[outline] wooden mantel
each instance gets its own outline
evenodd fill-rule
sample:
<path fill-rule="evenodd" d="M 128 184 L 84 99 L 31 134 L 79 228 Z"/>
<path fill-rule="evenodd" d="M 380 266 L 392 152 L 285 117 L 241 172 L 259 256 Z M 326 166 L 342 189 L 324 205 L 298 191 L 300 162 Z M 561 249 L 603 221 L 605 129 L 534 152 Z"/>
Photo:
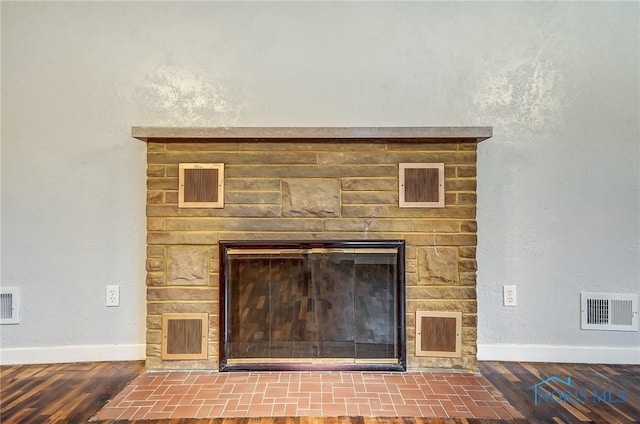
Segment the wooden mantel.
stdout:
<path fill-rule="evenodd" d="M 492 127 L 152 127 L 138 126 L 132 128 L 132 137 L 146 142 L 156 140 L 164 142 L 196 141 L 209 142 L 217 140 L 226 141 L 233 139 L 250 139 L 264 141 L 293 141 L 297 140 L 318 141 L 326 140 L 339 141 L 431 142 L 452 142 L 456 141 L 479 142 L 492 137 Z"/>

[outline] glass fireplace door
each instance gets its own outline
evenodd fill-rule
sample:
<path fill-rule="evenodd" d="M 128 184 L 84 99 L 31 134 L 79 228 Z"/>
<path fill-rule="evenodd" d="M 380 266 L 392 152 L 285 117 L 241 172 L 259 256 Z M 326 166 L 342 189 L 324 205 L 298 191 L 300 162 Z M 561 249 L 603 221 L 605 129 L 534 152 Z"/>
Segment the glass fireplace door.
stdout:
<path fill-rule="evenodd" d="M 221 369 L 243 369 L 340 368 L 367 369 L 373 368 L 394 369 L 404 368 L 404 330 L 403 251 L 401 242 L 377 243 L 373 246 L 366 246 L 332 242 L 319 247 L 316 241 L 311 247 L 297 242 L 290 245 L 260 244 L 245 242 L 221 242 L 223 310 L 221 314 Z"/>

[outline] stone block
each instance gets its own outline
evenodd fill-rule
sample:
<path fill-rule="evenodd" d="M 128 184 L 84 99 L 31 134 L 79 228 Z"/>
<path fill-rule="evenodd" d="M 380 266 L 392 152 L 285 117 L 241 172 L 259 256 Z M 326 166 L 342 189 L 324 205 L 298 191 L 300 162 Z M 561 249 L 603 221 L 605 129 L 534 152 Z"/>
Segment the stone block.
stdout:
<path fill-rule="evenodd" d="M 454 152 L 458 151 L 458 143 L 453 142 L 431 143 L 412 142 L 404 143 L 400 142 L 396 143 L 395 142 L 387 145 L 388 150 L 393 151 L 449 151 Z"/>
<path fill-rule="evenodd" d="M 208 326 L 208 331 L 209 341 L 213 342 L 217 340 L 218 340 L 219 328 L 219 316 L 216 314 L 211 314 L 209 315 Z"/>
<path fill-rule="evenodd" d="M 165 144 L 163 143 L 151 142 L 147 142 L 147 155 L 149 155 L 149 153 L 160 152 L 164 152 L 165 150 Z"/>
<path fill-rule="evenodd" d="M 164 230 L 164 226 L 165 220 L 161 218 L 148 217 L 147 220 L 147 230 L 154 231 L 160 231 Z"/>
<path fill-rule="evenodd" d="M 476 328 L 464 327 L 462 329 L 462 340 L 465 341 L 475 341 L 477 338 L 477 332 Z"/>
<path fill-rule="evenodd" d="M 218 292 L 217 288 L 205 287 L 188 288 L 180 287 L 149 287 L 147 290 L 147 301 L 163 301 L 167 300 L 182 301 L 218 301 Z"/>
<path fill-rule="evenodd" d="M 156 190 L 151 190 L 147 192 L 147 203 L 150 204 L 161 204 L 165 202 L 164 197 L 164 191 Z"/>
<path fill-rule="evenodd" d="M 324 148 L 326 144 L 320 145 L 316 143 L 297 142 L 274 142 L 276 141 L 260 142 L 256 140 L 249 143 L 239 143 L 239 150 L 244 151 L 313 151 Z"/>
<path fill-rule="evenodd" d="M 215 231 L 184 232 L 172 231 L 157 231 L 153 232 L 149 231 L 147 237 L 147 243 L 150 245 L 208 245 L 217 244 L 219 240 L 219 233 Z"/>
<path fill-rule="evenodd" d="M 440 287 L 434 287 L 417 286 L 413 287 L 407 287 L 407 298 L 414 299 L 476 299 L 476 292 L 475 288 L 471 287 L 448 286 Z"/>
<path fill-rule="evenodd" d="M 158 356 L 148 357 L 145 364 L 146 369 L 153 370 L 165 370 L 169 371 L 174 370 L 215 370 L 219 368 L 219 363 L 217 357 L 209 355 L 209 359 L 203 360 L 178 360 L 164 361 L 160 359 L 159 354 Z"/>
<path fill-rule="evenodd" d="M 146 262 L 146 270 L 150 272 L 155 271 L 163 271 L 164 269 L 164 260 L 160 258 L 148 258 Z"/>
<path fill-rule="evenodd" d="M 428 220 L 431 219 L 475 219 L 476 208 L 471 206 L 465 206 L 449 205 L 444 208 L 400 208 L 396 205 L 392 206 L 388 205 L 373 206 L 353 205 L 344 204 L 343 207 L 343 217 L 367 216 L 374 210 L 379 209 L 377 217 L 400 217 L 422 219 Z"/>
<path fill-rule="evenodd" d="M 165 171 L 166 177 L 178 177 L 179 173 L 179 168 L 178 164 L 169 164 L 165 165 Z"/>
<path fill-rule="evenodd" d="M 407 313 L 405 318 L 407 331 L 407 334 L 409 334 L 409 330 L 410 328 L 412 332 L 415 336 L 415 314 L 414 312 L 412 313 Z"/>
<path fill-rule="evenodd" d="M 477 151 L 477 143 L 472 143 L 460 143 L 458 146 L 458 150 L 461 151 L 473 151 L 473 152 Z"/>
<path fill-rule="evenodd" d="M 149 163 L 158 164 L 167 164 L 190 163 L 200 162 L 203 163 L 225 163 L 257 165 L 280 164 L 316 164 L 316 154 L 312 152 L 286 152 L 282 151 L 272 152 L 252 152 L 248 151 L 242 152 L 224 151 L 226 152 L 216 151 L 173 151 L 164 153 L 150 153 L 148 156 Z"/>
<path fill-rule="evenodd" d="M 397 191 L 398 187 L 398 182 L 397 178 L 384 178 L 368 179 L 346 178 L 341 181 L 342 190 L 349 191 Z"/>
<path fill-rule="evenodd" d="M 472 233 L 476 233 L 477 231 L 477 222 L 475 221 L 465 221 L 461 223 L 460 228 L 460 232 Z"/>
<path fill-rule="evenodd" d="M 322 231 L 324 227 L 324 221 L 321 219 L 314 219 L 296 220 L 288 218 L 280 219 L 244 218 L 246 219 L 226 218 L 210 218 L 188 219 L 177 218 L 179 219 L 167 219 L 166 225 L 167 231 L 246 231 L 246 232 L 263 230 L 278 231 L 308 231 L 315 232 Z"/>
<path fill-rule="evenodd" d="M 218 142 L 212 143 L 197 141 L 194 142 L 166 143 L 166 152 L 195 151 L 206 151 L 210 152 L 223 151 L 239 151 L 239 142 Z"/>
<path fill-rule="evenodd" d="M 477 247 L 463 246 L 458 248 L 458 253 L 460 258 L 469 259 L 475 259 L 476 257 L 476 253 Z"/>
<path fill-rule="evenodd" d="M 147 249 L 147 257 L 150 258 L 159 258 L 157 257 L 163 258 L 164 256 L 164 247 L 162 246 L 148 246 Z"/>
<path fill-rule="evenodd" d="M 349 191 L 342 193 L 342 202 L 345 204 L 373 204 L 377 205 L 390 204 L 394 205 L 398 204 L 398 195 L 397 191 L 375 191 L 367 192 L 361 191 Z"/>
<path fill-rule="evenodd" d="M 408 273 L 417 273 L 417 260 L 413 259 L 409 259 L 405 258 L 405 272 Z"/>
<path fill-rule="evenodd" d="M 414 313 L 417 311 L 460 311 L 464 313 L 477 313 L 477 304 L 475 300 L 428 300 L 420 299 L 416 300 L 412 299 L 407 299 L 407 312 Z"/>
<path fill-rule="evenodd" d="M 288 178 L 338 178 L 361 177 L 397 177 L 397 164 L 384 166 L 384 165 L 361 166 L 329 165 L 292 166 L 288 165 L 254 166 L 247 166 L 237 165 L 232 168 L 225 170 L 225 178 L 277 178 L 285 176 Z"/>
<path fill-rule="evenodd" d="M 160 315 L 164 313 L 204 313 L 217 314 L 219 313 L 218 302 L 214 302 L 147 302 L 147 313 Z"/>
<path fill-rule="evenodd" d="M 217 276 L 217 274 L 219 270 L 219 260 L 216 256 L 216 258 L 210 258 L 209 261 L 209 267 L 210 275 L 215 273 Z"/>
<path fill-rule="evenodd" d="M 169 178 L 165 177 L 166 178 L 149 178 L 147 181 L 147 188 L 149 191 L 158 190 L 178 190 L 178 178 L 172 178 L 174 177 Z"/>
<path fill-rule="evenodd" d="M 150 358 L 152 358 L 155 360 L 159 360 L 161 355 L 161 345 L 159 344 L 152 344 L 148 343 L 147 342 L 146 347 L 147 365 L 149 362 Z M 149 367 L 148 367 L 148 369 L 154 369 Z"/>
<path fill-rule="evenodd" d="M 146 333 L 146 342 L 149 344 L 160 344 L 161 342 L 162 337 L 162 333 L 161 329 L 155 330 L 148 329 Z"/>
<path fill-rule="evenodd" d="M 244 178 L 225 178 L 225 191 L 245 191 L 254 192 L 263 191 L 280 192 L 281 188 L 281 182 L 279 178 L 246 179 Z"/>
<path fill-rule="evenodd" d="M 477 173 L 476 166 L 457 166 L 455 167 L 456 171 L 456 176 L 459 178 L 472 178 L 477 176 Z"/>
<path fill-rule="evenodd" d="M 433 357 L 423 357 L 407 356 L 408 369 L 438 368 L 461 369 L 470 370 L 465 364 L 468 362 L 463 358 Z"/>
<path fill-rule="evenodd" d="M 463 178 L 465 179 L 460 179 L 446 180 L 445 185 L 447 191 L 466 191 L 471 192 L 476 190 L 477 182 L 475 178 Z"/>
<path fill-rule="evenodd" d="M 162 327 L 162 316 L 160 315 L 149 315 L 147 316 L 146 325 L 148 330 L 160 330 Z"/>
<path fill-rule="evenodd" d="M 456 205 L 458 204 L 457 197 L 456 193 L 449 192 L 445 192 L 445 207 L 448 206 Z"/>
<path fill-rule="evenodd" d="M 475 314 L 464 314 L 463 316 L 462 323 L 463 327 L 471 327 L 475 328 L 477 325 L 477 315 Z"/>
<path fill-rule="evenodd" d="M 291 217 L 300 216 L 338 217 L 340 213 L 340 184 L 338 180 L 334 179 L 313 179 L 289 179 L 283 180 L 283 216 Z"/>
<path fill-rule="evenodd" d="M 178 191 L 166 191 L 164 192 L 165 194 L 164 203 L 167 204 L 177 205 L 178 201 Z"/>
<path fill-rule="evenodd" d="M 416 286 L 419 284 L 418 275 L 417 273 L 411 272 L 407 272 L 405 276 L 405 285 L 408 286 Z"/>
<path fill-rule="evenodd" d="M 477 246 L 477 236 L 474 234 L 436 234 L 434 246 Z"/>
<path fill-rule="evenodd" d="M 450 247 L 422 247 L 418 249 L 418 270 L 420 280 L 432 281 L 438 283 L 458 284 L 458 253 L 456 248 Z"/>
<path fill-rule="evenodd" d="M 348 164 L 352 165 L 357 164 L 417 163 L 475 163 L 476 157 L 476 152 L 466 152 L 457 151 L 453 152 L 441 151 L 406 151 L 390 150 L 382 154 L 375 152 L 318 152 L 318 164 Z"/>
<path fill-rule="evenodd" d="M 167 248 L 167 276 L 168 284 L 173 285 L 207 285 L 208 281 L 208 247 L 204 246 L 171 246 Z"/>
<path fill-rule="evenodd" d="M 477 346 L 474 344 L 463 344 L 462 349 L 462 354 L 465 356 L 475 356 L 477 353 Z"/>
<path fill-rule="evenodd" d="M 146 285 L 149 286 L 157 286 L 164 285 L 165 283 L 165 276 L 164 272 L 151 272 L 147 273 L 146 281 Z"/>
<path fill-rule="evenodd" d="M 477 261 L 474 259 L 461 259 L 459 263 L 459 271 L 461 272 L 476 271 L 477 269 Z"/>
<path fill-rule="evenodd" d="M 274 217 L 281 216 L 281 205 L 264 205 L 260 204 L 240 205 L 236 204 L 226 205 L 223 209 L 199 208 L 179 209 L 177 206 L 177 195 L 176 200 L 172 204 L 162 205 L 147 205 L 146 214 L 150 217 L 218 217 Z"/>
<path fill-rule="evenodd" d="M 281 195 L 280 191 L 276 192 L 234 192 L 227 190 L 225 194 L 225 204 L 275 204 L 279 205 L 281 202 Z"/>
<path fill-rule="evenodd" d="M 165 167 L 162 165 L 149 165 L 147 168 L 147 176 L 150 177 L 164 177 L 165 175 Z"/>
<path fill-rule="evenodd" d="M 477 195 L 474 193 L 459 192 L 458 194 L 457 192 L 457 199 L 456 203 L 459 205 L 475 206 L 477 202 Z"/>
<path fill-rule="evenodd" d="M 462 272 L 459 274 L 460 278 L 460 285 L 467 286 L 474 286 L 476 285 L 477 277 L 475 272 Z"/>
<path fill-rule="evenodd" d="M 226 216 L 243 217 L 280 217 L 282 209 L 280 203 L 276 205 L 260 204 L 238 205 L 231 204 L 227 206 L 225 206 Z"/>

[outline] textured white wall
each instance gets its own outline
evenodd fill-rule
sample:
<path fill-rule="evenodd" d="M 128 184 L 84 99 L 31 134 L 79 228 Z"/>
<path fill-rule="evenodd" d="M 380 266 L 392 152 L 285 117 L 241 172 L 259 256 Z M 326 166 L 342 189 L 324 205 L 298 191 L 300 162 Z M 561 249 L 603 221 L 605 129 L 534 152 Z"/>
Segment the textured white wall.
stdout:
<path fill-rule="evenodd" d="M 631 347 L 640 345 L 640 333 L 608 333 L 579 330 L 579 291 L 640 292 L 639 3 L 422 2 L 392 3 L 48 2 L 2 2 L 2 285 L 22 288 L 22 323 L 0 328 L 2 349 L 86 345 L 138 345 L 144 343 L 145 179 L 145 145 L 129 137 L 131 125 L 287 126 L 414 126 L 493 125 L 495 136 L 479 146 L 479 343 L 532 344 Z M 104 307 L 105 284 L 121 283 L 122 307 Z M 519 307 L 501 307 L 501 285 L 517 284 Z"/>

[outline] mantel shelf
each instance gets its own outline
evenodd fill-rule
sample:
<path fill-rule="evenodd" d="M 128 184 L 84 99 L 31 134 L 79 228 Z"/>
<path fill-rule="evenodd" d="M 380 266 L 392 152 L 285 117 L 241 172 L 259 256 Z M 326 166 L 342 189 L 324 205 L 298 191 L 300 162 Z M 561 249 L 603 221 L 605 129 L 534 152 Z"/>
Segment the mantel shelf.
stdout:
<path fill-rule="evenodd" d="M 277 142 L 302 140 L 313 141 L 340 141 L 351 142 L 355 141 L 414 142 L 479 142 L 492 137 L 493 127 L 153 127 L 137 126 L 132 128 L 132 137 L 147 142 L 208 142 L 238 140 L 272 141 Z"/>

